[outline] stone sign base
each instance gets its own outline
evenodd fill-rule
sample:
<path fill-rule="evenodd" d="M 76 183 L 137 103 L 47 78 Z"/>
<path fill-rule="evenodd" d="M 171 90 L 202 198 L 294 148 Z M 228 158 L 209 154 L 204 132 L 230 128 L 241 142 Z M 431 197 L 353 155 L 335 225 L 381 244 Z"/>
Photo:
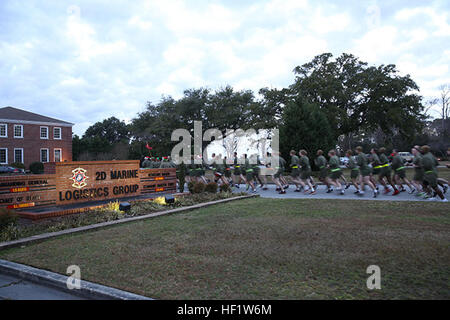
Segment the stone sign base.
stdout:
<path fill-rule="evenodd" d="M 35 221 L 43 219 L 67 215 L 73 214 L 77 214 L 93 210 L 102 208 L 108 205 L 112 200 L 104 200 L 93 203 L 73 204 L 69 205 L 37 208 L 33 208 L 23 209 L 17 212 L 20 218 Z M 125 198 L 118 199 L 119 202 L 130 201 L 150 201 L 158 197 L 171 195 L 172 196 L 179 196 L 189 194 L 187 193 L 155 193 L 151 194 L 147 194 L 135 197 Z"/>
<path fill-rule="evenodd" d="M 176 168 L 139 169 L 139 160 L 117 160 L 112 161 L 95 161 L 44 163 L 44 174 L 36 175 L 26 175 L 0 176 L 0 208 L 16 210 L 23 218 L 46 217 L 78 212 L 119 199 L 140 198 L 152 198 L 155 194 L 176 192 Z"/>

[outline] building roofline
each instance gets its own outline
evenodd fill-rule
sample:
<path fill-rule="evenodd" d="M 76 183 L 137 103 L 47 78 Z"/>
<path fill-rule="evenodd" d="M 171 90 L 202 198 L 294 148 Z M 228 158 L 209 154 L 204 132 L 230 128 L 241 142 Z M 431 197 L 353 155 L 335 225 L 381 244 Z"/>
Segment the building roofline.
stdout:
<path fill-rule="evenodd" d="M 64 125 L 62 124 L 73 126 L 74 124 L 69 122 L 54 118 L 46 116 L 36 113 L 21 109 L 16 108 L 9 106 L 0 108 L 0 119 L 5 122 L 9 120 L 8 122 L 14 121 L 15 122 L 20 122 L 32 124 L 42 123 L 49 124 L 58 123 L 56 124 Z"/>
<path fill-rule="evenodd" d="M 55 126 L 71 127 L 75 124 L 72 123 L 64 122 L 51 122 L 31 121 L 14 119 L 0 119 L 0 123 L 6 123 L 25 124 L 29 124 Z"/>

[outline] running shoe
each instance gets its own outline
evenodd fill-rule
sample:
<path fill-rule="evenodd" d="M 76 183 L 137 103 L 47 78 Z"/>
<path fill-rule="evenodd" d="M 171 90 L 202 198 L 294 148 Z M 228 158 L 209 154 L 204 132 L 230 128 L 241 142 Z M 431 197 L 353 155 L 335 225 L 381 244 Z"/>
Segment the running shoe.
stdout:
<path fill-rule="evenodd" d="M 414 187 L 413 189 L 409 191 L 409 194 L 413 194 L 416 190 Z"/>
<path fill-rule="evenodd" d="M 399 194 L 401 192 L 397 189 L 396 188 L 392 195 L 394 196 Z"/>

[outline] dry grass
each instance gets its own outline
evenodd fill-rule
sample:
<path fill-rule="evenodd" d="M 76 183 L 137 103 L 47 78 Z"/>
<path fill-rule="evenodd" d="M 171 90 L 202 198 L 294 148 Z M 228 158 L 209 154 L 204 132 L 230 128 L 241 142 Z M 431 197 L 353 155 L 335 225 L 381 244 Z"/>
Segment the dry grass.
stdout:
<path fill-rule="evenodd" d="M 19 262 L 63 273 L 70 264 L 78 264 L 81 268 L 82 278 L 159 299 L 431 299 L 449 299 L 450 231 L 449 205 L 444 203 L 387 202 L 340 200 L 262 199 L 258 198 L 240 201 L 193 211 L 109 228 L 97 231 L 58 238 L 23 248 L 13 249 L 0 253 L 0 258 Z M 373 264 L 380 266 L 382 275 L 381 290 L 370 291 L 366 287 L 366 268 Z"/>

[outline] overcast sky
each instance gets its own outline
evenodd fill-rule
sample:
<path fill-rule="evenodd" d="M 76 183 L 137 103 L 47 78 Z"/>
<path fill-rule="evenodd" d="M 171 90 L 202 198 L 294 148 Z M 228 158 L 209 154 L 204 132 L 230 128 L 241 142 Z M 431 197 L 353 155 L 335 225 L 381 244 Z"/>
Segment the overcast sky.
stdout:
<path fill-rule="evenodd" d="M 418 84 L 424 97 L 428 98 L 439 94 L 439 85 L 450 82 L 450 1 L 400 0 L 367 1 L 283 0 L 249 1 L 242 0 L 212 1 L 143 1 L 102 0 L 68 1 L 56 0 L 26 1 L 0 0 L 0 107 L 11 106 L 76 123 L 74 133 L 81 135 L 89 125 L 112 116 L 128 121 L 144 109 L 147 101 L 158 102 L 163 94 L 179 98 L 185 89 L 204 86 L 215 89 L 228 84 L 237 89 L 251 89 L 255 91 L 263 87 L 285 87 L 293 83 L 293 68 L 309 61 L 316 55 L 329 51 L 337 56 L 344 52 L 353 54 L 372 65 L 394 63 L 403 74 L 409 74 Z"/>

